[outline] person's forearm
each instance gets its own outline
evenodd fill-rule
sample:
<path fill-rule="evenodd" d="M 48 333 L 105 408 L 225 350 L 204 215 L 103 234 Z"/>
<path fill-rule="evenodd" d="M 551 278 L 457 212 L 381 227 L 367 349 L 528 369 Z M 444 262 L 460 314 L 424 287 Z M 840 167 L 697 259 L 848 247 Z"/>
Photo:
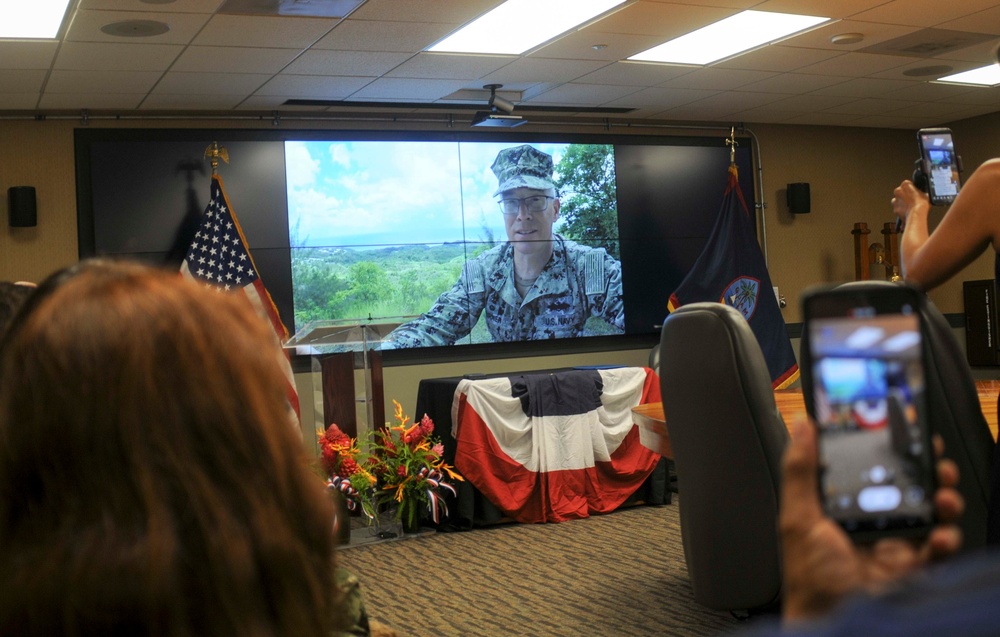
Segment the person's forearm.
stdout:
<path fill-rule="evenodd" d="M 913 207 L 907 215 L 900 245 L 902 275 L 906 281 L 919 288 L 926 289 L 933 287 L 932 278 L 928 269 L 922 259 L 922 250 L 929 237 L 928 221 L 929 207 L 926 203 L 920 202 Z"/>

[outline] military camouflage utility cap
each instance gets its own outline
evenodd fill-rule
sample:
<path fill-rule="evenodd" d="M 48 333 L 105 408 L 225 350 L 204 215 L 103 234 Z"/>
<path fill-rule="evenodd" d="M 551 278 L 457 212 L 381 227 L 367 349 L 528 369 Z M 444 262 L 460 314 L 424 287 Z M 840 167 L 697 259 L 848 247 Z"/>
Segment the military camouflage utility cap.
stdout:
<path fill-rule="evenodd" d="M 552 178 L 553 168 L 553 162 L 551 156 L 528 145 L 524 145 L 502 150 L 497 156 L 491 168 L 499 180 L 499 186 L 494 195 L 513 189 L 521 187 L 537 189 L 552 189 L 556 188 Z"/>

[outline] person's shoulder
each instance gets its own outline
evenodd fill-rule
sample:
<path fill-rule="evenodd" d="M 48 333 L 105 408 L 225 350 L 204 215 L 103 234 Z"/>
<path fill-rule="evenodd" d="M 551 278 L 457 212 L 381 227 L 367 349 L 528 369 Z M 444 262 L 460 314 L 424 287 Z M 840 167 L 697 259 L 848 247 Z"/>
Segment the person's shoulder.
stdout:
<path fill-rule="evenodd" d="M 608 254 L 603 247 L 593 247 L 581 244 L 573 240 L 566 238 L 558 234 L 553 235 L 562 246 L 563 250 L 570 255 L 584 255 L 598 253 Z"/>
<path fill-rule="evenodd" d="M 556 235 L 557 239 L 562 247 L 562 251 L 566 256 L 567 261 L 574 263 L 603 264 L 604 267 L 616 267 L 620 262 L 602 247 L 595 247 L 587 246 L 565 238 L 560 235 Z"/>
<path fill-rule="evenodd" d="M 992 178 L 996 178 L 1000 177 L 1000 157 L 988 159 L 984 162 L 976 169 L 975 173 L 988 175 Z"/>
<path fill-rule="evenodd" d="M 893 590 L 876 596 L 862 594 L 847 600 L 829 615 L 817 620 L 786 625 L 775 619 L 760 622 L 737 633 L 732 637 L 844 637 L 871 633 L 872 625 L 879 624 L 879 634 L 888 637 L 937 637 L 941 635 L 994 635 L 1000 625 L 1000 606 L 994 602 L 1000 597 L 1000 551 L 973 553 L 951 562 L 944 562 L 906 581 Z"/>

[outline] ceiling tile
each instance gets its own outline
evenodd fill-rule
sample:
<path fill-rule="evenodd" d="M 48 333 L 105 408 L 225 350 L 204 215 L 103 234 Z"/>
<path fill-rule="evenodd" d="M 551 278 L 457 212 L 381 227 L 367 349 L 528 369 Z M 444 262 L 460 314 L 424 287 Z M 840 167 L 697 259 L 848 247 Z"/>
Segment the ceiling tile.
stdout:
<path fill-rule="evenodd" d="M 940 121 L 954 118 L 959 109 L 951 104 L 940 102 L 921 102 L 919 103 L 911 103 L 903 109 L 887 110 L 886 113 L 894 113 L 898 110 L 902 110 L 906 116 L 933 118 Z"/>
<path fill-rule="evenodd" d="M 60 49 L 53 68 L 64 70 L 94 70 L 119 71 L 167 70 L 183 49 L 180 45 L 155 44 L 132 45 L 113 43 L 97 43 L 65 42 Z"/>
<path fill-rule="evenodd" d="M 242 73 L 249 72 L 275 74 L 281 71 L 302 52 L 298 49 L 194 46 L 188 46 L 170 68 L 175 71 L 230 73 Z"/>
<path fill-rule="evenodd" d="M 394 99 L 401 95 L 405 95 L 414 101 L 433 101 L 464 87 L 462 81 L 444 80 L 432 80 L 401 78 L 385 78 L 376 80 L 351 95 L 352 99 L 360 100 L 371 99 Z"/>
<path fill-rule="evenodd" d="M 792 116 L 787 119 L 785 123 L 790 124 L 798 124 L 828 126 L 842 126 L 849 125 L 857 119 L 857 115 L 839 113 L 823 112 L 815 112 L 797 116 Z"/>
<path fill-rule="evenodd" d="M 147 96 L 139 107 L 143 110 L 169 110 L 173 109 L 186 110 L 229 110 L 238 106 L 245 98 L 245 94 L 233 95 L 227 95 L 223 94 L 217 95 L 206 94 L 202 95 L 180 94 L 167 94 L 155 93 Z"/>
<path fill-rule="evenodd" d="M 375 79 L 370 78 L 332 76 L 328 77 L 293 75 L 280 75 L 273 78 L 258 90 L 254 95 L 263 96 L 284 96 L 289 99 L 343 99 Z"/>
<path fill-rule="evenodd" d="M 342 21 L 328 34 L 311 48 L 354 51 L 386 51 L 409 52 L 424 50 L 446 36 L 454 29 L 450 24 L 418 22 L 358 20 L 353 17 Z"/>
<path fill-rule="evenodd" d="M 995 0 L 962 0 L 958 2 L 943 2 L 939 0 L 893 0 L 881 4 L 869 10 L 861 12 L 851 17 L 860 20 L 912 26 L 933 27 L 945 21 L 952 21 L 962 16 L 967 16 L 982 10 L 992 8 L 996 5 Z"/>
<path fill-rule="evenodd" d="M 948 103 L 959 104 L 982 105 L 992 104 L 995 107 L 1000 104 L 1000 86 L 992 87 L 974 87 L 967 92 L 960 93 L 948 98 Z"/>
<path fill-rule="evenodd" d="M 701 106 L 711 109 L 722 109 L 728 113 L 747 108 L 752 108 L 781 100 L 781 96 L 773 93 L 758 93 L 738 91 L 727 91 L 696 101 L 692 106 Z"/>
<path fill-rule="evenodd" d="M 396 77 L 470 80 L 479 78 L 498 70 L 512 62 L 516 58 L 512 56 L 482 55 L 468 55 L 429 53 L 420 53 L 400 64 L 387 73 L 387 77 Z"/>
<path fill-rule="evenodd" d="M 729 90 L 740 88 L 752 83 L 761 81 L 775 76 L 775 72 L 719 68 L 718 66 L 699 69 L 676 78 L 665 81 L 659 86 L 698 89 L 706 89 Z"/>
<path fill-rule="evenodd" d="M 304 75 L 319 75 L 360 76 L 377 77 L 391 70 L 407 59 L 408 53 L 355 52 L 322 50 L 324 51 L 307 51 L 295 60 L 284 70 L 283 74 Z"/>
<path fill-rule="evenodd" d="M 944 123 L 939 120 L 929 120 L 925 118 L 900 116 L 896 115 L 873 114 L 859 117 L 851 121 L 851 125 L 856 126 L 879 128 L 911 129 L 915 130 L 924 127 L 935 126 Z"/>
<path fill-rule="evenodd" d="M 7 92 L 0 90 L 0 110 L 34 110 L 37 106 L 40 97 L 40 93 Z"/>
<path fill-rule="evenodd" d="M 697 101 L 718 94 L 719 91 L 684 89 L 656 88 L 647 88 L 630 94 L 626 97 L 608 102 L 605 106 L 617 107 L 658 108 L 664 110 Z"/>
<path fill-rule="evenodd" d="M 246 96 L 252 94 L 268 81 L 271 76 L 266 74 L 206 73 L 167 72 L 151 93 L 176 94 L 233 95 L 237 94 Z"/>
<path fill-rule="evenodd" d="M 630 56 L 653 47 L 663 42 L 663 36 L 598 32 L 591 29 L 584 29 L 566 35 L 533 52 L 532 56 L 552 58 L 609 61 L 624 60 Z"/>
<path fill-rule="evenodd" d="M 743 89 L 761 92 L 768 92 L 790 94 L 806 93 L 844 82 L 845 78 L 833 76 L 808 74 L 795 72 L 778 74 L 763 80 L 745 85 Z"/>
<path fill-rule="evenodd" d="M 787 97 L 783 97 L 779 100 L 771 104 L 777 108 L 782 108 L 793 111 L 818 111 L 836 107 L 856 100 L 855 98 L 839 96 L 831 96 L 812 94 L 806 95 L 798 95 Z"/>
<path fill-rule="evenodd" d="M 245 47 L 306 48 L 324 36 L 337 24 L 338 20 L 331 18 L 305 18 L 274 16 L 266 16 L 224 15 L 218 14 L 213 16 L 193 41 L 194 44 L 210 46 L 236 46 Z"/>
<path fill-rule="evenodd" d="M 707 107 L 694 104 L 688 104 L 681 106 L 669 109 L 660 113 L 658 117 L 670 119 L 679 119 L 691 121 L 725 121 L 730 119 L 731 110 L 721 106 Z"/>
<path fill-rule="evenodd" d="M 713 6 L 698 6 L 671 3 L 649 2 L 640 0 L 618 11 L 583 29 L 604 33 L 618 33 L 632 35 L 647 35 L 659 38 L 658 44 L 718 21 L 737 13 L 736 9 Z"/>
<path fill-rule="evenodd" d="M 879 80 L 868 78 L 858 78 L 845 81 L 813 91 L 814 94 L 823 95 L 851 97 L 859 98 L 883 96 L 893 91 L 912 86 L 915 82 L 911 81 Z"/>
<path fill-rule="evenodd" d="M 831 59 L 843 55 L 838 52 L 778 45 L 772 45 L 759 48 L 754 50 L 714 64 L 715 67 L 780 72 L 794 71 L 815 63 Z"/>
<path fill-rule="evenodd" d="M 528 104 L 543 104 L 597 106 L 604 105 L 609 102 L 623 98 L 638 90 L 634 87 L 566 83 L 531 99 Z"/>
<path fill-rule="evenodd" d="M 52 41 L 37 42 L 13 41 L 0 42 L 0 67 L 7 69 L 49 69 L 58 51 L 59 43 Z"/>
<path fill-rule="evenodd" d="M 28 93 L 37 92 L 41 90 L 46 78 L 47 72 L 39 70 L 0 70 L 0 92 L 5 93 Z"/>
<path fill-rule="evenodd" d="M 885 96 L 894 99 L 910 99 L 918 101 L 948 101 L 954 97 L 977 90 L 978 87 L 927 81 L 921 81 L 909 86 L 890 92 Z"/>
<path fill-rule="evenodd" d="M 1000 36 L 1000 7 L 994 2 L 992 6 L 957 19 L 948 20 L 939 25 L 939 28 L 950 29 L 975 33 L 986 33 Z"/>
<path fill-rule="evenodd" d="M 75 110 L 84 109 L 90 110 L 109 109 L 136 109 L 146 94 L 75 93 L 46 93 L 40 100 L 39 107 L 45 109 L 71 109 Z"/>
<path fill-rule="evenodd" d="M 800 72 L 823 75 L 833 75 L 845 77 L 861 77 L 905 65 L 912 61 L 912 58 L 899 56 L 849 52 L 838 56 L 799 68 Z"/>
<path fill-rule="evenodd" d="M 495 72 L 483 77 L 483 83 L 500 83 L 506 86 L 516 83 L 533 82 L 552 82 L 557 83 L 571 81 L 607 65 L 607 62 L 595 61 L 565 60 L 534 58 L 519 58 Z"/>
<path fill-rule="evenodd" d="M 46 92 L 59 93 L 88 93 L 104 92 L 116 94 L 135 94 L 148 92 L 163 75 L 158 71 L 73 71 L 57 70 L 52 72 L 46 84 Z"/>
<path fill-rule="evenodd" d="M 631 86 L 657 86 L 668 80 L 694 72 L 702 67 L 697 67 L 626 61 L 614 63 L 579 77 L 573 80 L 578 83 L 597 84 L 613 84 Z"/>
<path fill-rule="evenodd" d="M 832 112 L 862 115 L 870 115 L 890 112 L 901 109 L 914 107 L 922 103 L 909 101 L 865 98 L 848 102 L 825 110 Z"/>

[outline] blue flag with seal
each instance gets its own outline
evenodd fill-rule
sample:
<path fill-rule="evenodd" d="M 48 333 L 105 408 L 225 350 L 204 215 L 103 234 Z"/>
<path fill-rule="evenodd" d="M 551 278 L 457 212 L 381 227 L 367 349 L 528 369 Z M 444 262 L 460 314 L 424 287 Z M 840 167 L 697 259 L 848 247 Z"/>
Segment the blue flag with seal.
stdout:
<path fill-rule="evenodd" d="M 773 289 L 763 256 L 754 232 L 753 222 L 739 186 L 736 165 L 731 165 L 720 214 L 705 247 L 687 275 L 669 299 L 668 311 L 672 312 L 686 303 L 709 301 L 719 302 L 734 307 L 746 318 L 761 348 L 769 370 L 774 389 L 781 389 L 789 386 L 799 378 L 799 372 L 794 353 Z"/>

